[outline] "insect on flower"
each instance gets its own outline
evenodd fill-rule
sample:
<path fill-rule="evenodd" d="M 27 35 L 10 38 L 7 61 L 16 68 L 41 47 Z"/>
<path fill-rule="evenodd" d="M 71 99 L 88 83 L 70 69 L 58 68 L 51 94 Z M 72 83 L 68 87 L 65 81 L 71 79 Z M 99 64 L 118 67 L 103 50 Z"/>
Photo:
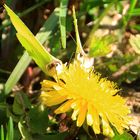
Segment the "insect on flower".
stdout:
<path fill-rule="evenodd" d="M 52 62 L 47 65 L 46 66 L 47 71 L 49 76 L 54 76 L 52 77 L 56 78 L 56 76 L 62 72 L 63 66 L 61 61 L 54 61 Z"/>

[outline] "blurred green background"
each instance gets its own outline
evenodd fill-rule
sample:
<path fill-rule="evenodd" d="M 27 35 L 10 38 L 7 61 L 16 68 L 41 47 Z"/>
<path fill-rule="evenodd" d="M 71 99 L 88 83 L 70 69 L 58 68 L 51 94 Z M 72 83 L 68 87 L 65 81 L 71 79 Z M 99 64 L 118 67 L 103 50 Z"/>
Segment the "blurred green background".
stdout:
<path fill-rule="evenodd" d="M 27 140 L 56 140 L 78 140 L 99 139 L 97 140 L 109 139 L 102 135 L 95 135 L 89 128 L 86 132 L 84 128 L 78 128 L 73 124 L 69 117 L 65 117 L 62 115 L 55 115 L 50 113 L 50 109 L 43 108 L 39 103 L 38 99 L 40 92 L 40 82 L 46 78 L 45 74 L 42 72 L 20 44 L 16 37 L 16 32 L 2 5 L 6 3 L 22 20 L 43 45 L 51 54 L 64 62 L 70 62 L 74 55 L 76 47 L 76 40 L 72 14 L 72 6 L 74 5 L 76 10 L 76 14 L 80 38 L 83 48 L 89 57 L 94 59 L 94 69 L 98 72 L 100 72 L 102 76 L 114 81 L 118 84 L 121 89 L 120 95 L 128 99 L 127 103 L 130 107 L 132 111 L 131 115 L 133 116 L 135 121 L 130 125 L 130 131 L 118 136 L 117 134 L 113 139 L 118 140 L 138 139 L 138 137 L 140 122 L 140 72 L 140 35 L 139 37 L 140 29 L 140 0 L 27 0 L 1 0 L 0 3 L 1 7 L 0 8 L 0 126 L 1 124 L 0 140 L 18 140 L 22 139 Z"/>

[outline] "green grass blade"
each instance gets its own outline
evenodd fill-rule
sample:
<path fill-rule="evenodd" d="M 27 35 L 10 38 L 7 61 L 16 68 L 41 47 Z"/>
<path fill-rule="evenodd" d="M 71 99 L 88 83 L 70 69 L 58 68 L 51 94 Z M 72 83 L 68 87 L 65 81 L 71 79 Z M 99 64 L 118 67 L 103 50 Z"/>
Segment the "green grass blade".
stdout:
<path fill-rule="evenodd" d="M 129 20 L 130 20 L 130 19 L 132 15 L 131 14 L 135 8 L 136 4 L 137 4 L 137 0 L 130 0 L 130 6 L 128 11 L 127 12 L 126 16 L 123 17 L 123 23 L 124 21 L 123 29 L 125 30 Z"/>
<path fill-rule="evenodd" d="M 68 0 L 61 0 L 60 5 L 60 13 L 59 17 L 60 27 L 61 39 L 63 49 L 64 48 L 66 48 L 66 18 L 67 10 Z"/>
<path fill-rule="evenodd" d="M 140 26 L 136 24 L 137 25 L 130 25 L 130 28 L 140 31 Z"/>
<path fill-rule="evenodd" d="M 13 87 L 17 82 L 20 78 L 25 70 L 29 64 L 31 60 L 31 59 L 27 52 L 25 52 L 18 63 L 8 79 L 5 85 L 4 91 L 6 95 L 7 94 L 11 91 Z"/>
<path fill-rule="evenodd" d="M 140 14 L 140 8 L 137 8 L 129 12 L 130 16 L 139 16 Z"/>
<path fill-rule="evenodd" d="M 6 70 L 0 69 L 0 73 L 11 74 L 11 72 Z"/>
<path fill-rule="evenodd" d="M 42 1 L 36 4 L 29 8 L 25 10 L 20 14 L 17 15 L 20 17 L 24 16 L 33 11 L 39 7 L 40 7 L 47 2 L 51 0 L 42 0 Z"/>
<path fill-rule="evenodd" d="M 8 123 L 9 127 L 9 139 L 12 140 L 14 139 L 14 131 L 13 120 L 10 116 L 9 125 Z"/>
<path fill-rule="evenodd" d="M 7 81 L 5 85 L 5 94 L 7 94 L 11 91 L 13 87 L 18 81 L 29 64 L 31 60 L 31 59 L 27 52 L 25 52 L 22 56 L 21 58 L 14 69 Z M 56 27 L 57 27 L 58 23 L 59 16 L 58 15 L 59 10 L 57 9 L 55 9 L 53 13 L 52 13 L 48 19 L 44 24 L 42 28 L 40 30 L 36 36 L 36 37 L 41 43 L 42 44 L 46 41 L 53 32 Z"/>
<path fill-rule="evenodd" d="M 36 37 L 39 41 L 42 45 L 47 39 L 49 39 L 50 36 L 53 32 L 56 27 L 57 27 L 59 18 L 59 8 L 56 8 L 54 11 L 44 24 L 42 28 L 41 28 L 39 32 L 36 36 Z"/>
<path fill-rule="evenodd" d="M 8 140 L 13 140 L 14 138 L 14 132 L 13 121 L 11 117 L 10 118 L 8 124 L 8 132 L 7 130 L 8 136 Z"/>
<path fill-rule="evenodd" d="M 1 140 L 4 140 L 4 129 L 2 124 L 1 126 L 1 138 L 0 136 Z"/>

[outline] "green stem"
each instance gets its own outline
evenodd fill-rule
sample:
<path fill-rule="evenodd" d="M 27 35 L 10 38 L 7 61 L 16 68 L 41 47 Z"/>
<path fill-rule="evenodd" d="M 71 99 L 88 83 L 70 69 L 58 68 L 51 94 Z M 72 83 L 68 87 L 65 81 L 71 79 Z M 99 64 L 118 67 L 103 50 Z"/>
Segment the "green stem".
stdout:
<path fill-rule="evenodd" d="M 44 4 L 50 0 L 45 0 L 41 1 L 40 3 L 38 3 L 35 5 L 27 9 L 21 13 L 18 14 L 19 18 L 20 17 L 24 16 L 31 12 L 40 7 Z"/>
<path fill-rule="evenodd" d="M 0 69 L 0 73 L 11 74 L 11 72 L 6 70 Z"/>
<path fill-rule="evenodd" d="M 131 14 L 134 9 L 137 2 L 137 0 L 131 0 L 130 3 L 130 7 L 128 11 L 126 16 L 124 17 L 123 24 L 123 29 L 124 31 L 126 27 L 129 20 L 130 20 L 131 16 L 130 12 Z"/>
<path fill-rule="evenodd" d="M 73 6 L 73 18 L 74 22 L 73 20 L 75 29 L 76 39 L 76 45 L 77 43 L 76 54 L 80 53 L 83 54 L 84 54 L 84 53 L 81 43 L 78 30 L 77 21 L 75 12 L 75 8 Z"/>

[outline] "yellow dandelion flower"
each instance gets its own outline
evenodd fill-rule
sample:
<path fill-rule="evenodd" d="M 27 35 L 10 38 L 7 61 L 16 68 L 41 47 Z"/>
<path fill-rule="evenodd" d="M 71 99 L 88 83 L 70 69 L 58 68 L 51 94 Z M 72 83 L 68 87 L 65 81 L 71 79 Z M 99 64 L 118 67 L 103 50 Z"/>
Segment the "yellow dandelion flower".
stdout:
<path fill-rule="evenodd" d="M 91 126 L 96 134 L 102 133 L 106 135 L 113 136 L 114 134 L 111 125 L 115 127 L 119 133 L 122 133 L 124 128 L 128 128 L 128 125 L 129 119 L 128 115 L 130 112 L 129 108 L 125 105 L 126 100 L 115 94 L 119 91 L 116 89 L 116 85 L 112 82 L 111 82 L 104 78 L 101 78 L 100 75 L 94 72 L 88 72 L 78 61 L 74 61 L 74 62 L 59 75 L 58 74 L 58 78 L 57 82 L 49 81 L 50 80 L 45 80 L 41 83 L 42 85 L 42 92 L 40 98 L 43 104 L 47 106 L 51 106 L 61 104 L 55 111 L 56 114 L 63 113 L 64 113 L 70 110 L 73 110 L 71 118 L 76 121 L 78 127 L 82 126 L 82 125 L 86 120 L 87 124 L 87 125 Z"/>

